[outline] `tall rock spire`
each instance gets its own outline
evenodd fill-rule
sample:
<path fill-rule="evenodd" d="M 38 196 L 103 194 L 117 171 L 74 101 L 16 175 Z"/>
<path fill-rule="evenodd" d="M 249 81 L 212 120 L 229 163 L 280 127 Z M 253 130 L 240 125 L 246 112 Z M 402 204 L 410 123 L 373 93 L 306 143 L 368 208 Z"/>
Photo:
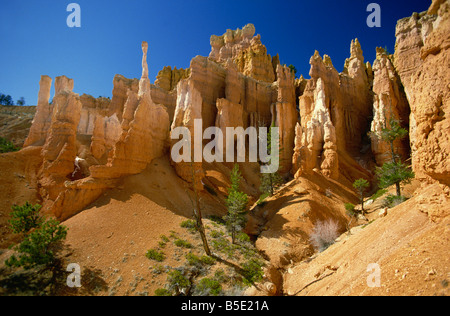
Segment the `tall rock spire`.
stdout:
<path fill-rule="evenodd" d="M 142 76 L 139 83 L 139 96 L 149 93 L 150 93 L 150 82 L 148 76 L 147 51 L 148 53 L 148 43 L 144 41 L 143 41 L 141 46 L 142 46 L 143 57 L 142 58 Z"/>

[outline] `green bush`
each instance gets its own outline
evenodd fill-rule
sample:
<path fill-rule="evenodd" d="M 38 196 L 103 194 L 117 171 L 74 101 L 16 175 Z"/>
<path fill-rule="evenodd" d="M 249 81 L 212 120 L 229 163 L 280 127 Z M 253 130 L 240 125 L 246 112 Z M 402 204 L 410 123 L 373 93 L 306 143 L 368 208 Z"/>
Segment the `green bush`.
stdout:
<path fill-rule="evenodd" d="M 161 288 L 155 290 L 155 296 L 172 296 L 172 294 L 169 290 Z"/>
<path fill-rule="evenodd" d="M 176 270 L 173 270 L 168 273 L 168 278 L 167 278 L 169 289 L 169 291 L 174 291 L 176 296 L 179 295 L 182 289 L 188 288 L 192 285 L 188 278 L 185 277 L 180 271 Z"/>
<path fill-rule="evenodd" d="M 220 282 L 214 279 L 206 278 L 202 278 L 196 287 L 196 291 L 199 292 L 199 295 L 204 296 L 217 296 L 223 293 L 222 288 Z"/>
<path fill-rule="evenodd" d="M 215 230 L 213 230 L 210 232 L 210 236 L 213 238 L 219 238 L 223 236 L 224 234 L 223 232 Z"/>
<path fill-rule="evenodd" d="M 164 261 L 165 259 L 165 254 L 161 251 L 159 251 L 155 249 L 149 249 L 145 255 L 145 256 L 150 259 L 153 260 L 160 262 Z"/>
<path fill-rule="evenodd" d="M 10 214 L 11 218 L 9 221 L 10 227 L 14 233 L 28 233 L 31 229 L 39 227 L 43 223 L 43 218 L 40 216 L 39 211 L 42 206 L 38 204 L 33 206 L 28 201 L 24 205 L 20 206 L 16 205 L 12 206 L 12 211 Z"/>
<path fill-rule="evenodd" d="M 191 220 L 186 220 L 182 222 L 181 222 L 180 226 L 183 228 L 196 229 L 196 225 L 195 221 Z"/>
<path fill-rule="evenodd" d="M 406 201 L 406 198 L 403 196 L 399 196 L 390 194 L 385 198 L 384 203 L 384 205 L 387 207 L 392 208 Z"/>
<path fill-rule="evenodd" d="M 190 219 L 184 221 L 179 225 L 183 228 L 189 229 L 188 230 L 189 232 L 193 234 L 197 233 L 197 225 L 195 221 Z"/>
<path fill-rule="evenodd" d="M 185 255 L 186 258 L 188 263 L 188 265 L 192 266 L 201 267 L 204 265 L 211 265 L 215 264 L 215 259 L 209 256 L 204 255 L 201 257 L 197 256 L 191 252 Z"/>
<path fill-rule="evenodd" d="M 9 141 L 4 138 L 0 137 L 0 153 L 14 152 L 19 150 L 19 148 L 15 146 L 12 142 Z"/>
<path fill-rule="evenodd" d="M 193 247 L 192 244 L 187 241 L 180 239 L 176 239 L 174 242 L 174 243 L 177 247 L 184 248 L 191 248 Z"/>
<path fill-rule="evenodd" d="M 49 219 L 25 237 L 25 239 L 14 249 L 19 252 L 18 258 L 14 255 L 9 258 L 5 263 L 8 266 L 23 267 L 27 269 L 33 268 L 40 265 L 49 265 L 53 263 L 55 258 L 55 250 L 60 241 L 65 240 L 67 233 L 67 228 L 54 219 Z"/>
<path fill-rule="evenodd" d="M 385 194 L 385 193 L 389 191 L 386 189 L 380 189 L 373 195 L 372 195 L 371 199 L 374 201 L 378 198 Z"/>
<path fill-rule="evenodd" d="M 351 203 L 345 203 L 345 208 L 347 212 L 347 213 L 350 217 L 354 217 L 356 214 L 355 209 L 355 205 Z"/>
<path fill-rule="evenodd" d="M 262 268 L 263 264 L 262 262 L 256 259 L 250 259 L 250 260 L 243 264 L 242 267 L 242 274 L 244 278 L 244 284 L 250 286 L 262 280 L 263 276 L 263 272 Z"/>
<path fill-rule="evenodd" d="M 250 242 L 250 238 L 246 233 L 242 232 L 240 232 L 239 234 L 238 232 L 237 238 L 239 241 L 244 242 Z"/>

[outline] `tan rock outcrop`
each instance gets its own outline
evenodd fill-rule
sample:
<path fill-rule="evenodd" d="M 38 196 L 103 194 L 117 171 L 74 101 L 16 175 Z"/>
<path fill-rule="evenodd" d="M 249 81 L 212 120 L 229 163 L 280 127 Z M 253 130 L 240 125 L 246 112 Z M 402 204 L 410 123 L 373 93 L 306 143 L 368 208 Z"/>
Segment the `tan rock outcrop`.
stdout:
<path fill-rule="evenodd" d="M 450 3 L 446 1 L 433 1 L 428 13 L 413 14 L 412 17 L 403 19 L 398 22 L 396 32 L 397 39 L 396 43 L 395 64 L 405 88 L 407 97 L 411 107 L 410 124 L 410 133 L 412 164 L 414 171 L 419 178 L 432 178 L 448 185 L 450 184 L 450 164 L 448 163 L 450 155 L 450 139 L 448 133 L 450 129 L 450 120 L 447 114 L 450 110 L 450 31 Z"/>
<path fill-rule="evenodd" d="M 255 36 L 255 28 L 253 24 L 248 24 L 241 29 L 229 30 L 221 36 L 212 35 L 210 42 L 212 49 L 209 58 L 219 63 L 225 63 L 228 59 L 232 59 L 237 66 L 238 71 L 245 75 L 261 81 L 271 82 L 275 82 L 275 73 L 276 65 L 280 63 L 278 56 L 273 58 L 267 54 L 267 49 L 261 42 L 260 34 Z"/>
<path fill-rule="evenodd" d="M 155 85 L 158 86 L 167 91 L 170 91 L 176 88 L 179 81 L 183 79 L 188 78 L 190 74 L 190 69 L 182 69 L 184 68 L 177 69 L 175 66 L 173 70 L 170 66 L 165 66 L 158 74 L 155 81 Z"/>
<path fill-rule="evenodd" d="M 97 115 L 94 121 L 94 126 L 92 135 L 91 142 L 90 150 L 93 156 L 100 162 L 105 161 L 109 153 L 120 138 L 122 132 L 122 128 L 116 114 L 114 114 L 110 117 L 106 117 L 99 115 Z"/>
<path fill-rule="evenodd" d="M 75 168 L 74 165 L 77 154 L 76 138 L 76 134 L 82 106 L 78 95 L 68 90 L 62 89 L 53 99 L 54 109 L 50 128 L 44 145 L 42 149 L 43 165 L 40 173 L 39 180 L 42 189 L 40 193 L 46 202 L 44 205 L 55 200 L 59 194 L 63 189 L 63 183 L 71 178 Z M 60 81 L 57 77 L 56 82 Z"/>
<path fill-rule="evenodd" d="M 374 79 L 373 84 L 374 99 L 373 108 L 373 120 L 371 124 L 371 141 L 372 151 L 375 157 L 377 164 L 381 165 L 386 162 L 392 160 L 390 144 L 381 139 L 381 132 L 383 128 L 389 127 L 389 121 L 392 119 L 399 121 L 402 126 L 408 128 L 409 116 L 409 105 L 403 91 L 403 87 L 397 74 L 394 68 L 390 58 L 382 48 L 377 48 L 377 57 L 373 64 Z M 409 138 L 402 140 L 397 140 L 394 144 L 394 149 L 397 155 L 403 160 L 409 158 Z"/>
<path fill-rule="evenodd" d="M 305 146 L 305 155 L 302 166 L 304 170 L 311 170 L 318 167 L 326 177 L 335 178 L 339 177 L 338 164 L 336 130 L 333 124 L 329 110 L 327 106 L 325 93 L 326 89 L 324 84 L 321 78 L 319 78 L 314 93 L 314 107 L 310 119 L 306 124 L 302 138 L 302 146 Z"/>
<path fill-rule="evenodd" d="M 81 115 L 77 130 L 78 134 L 85 135 L 93 135 L 94 125 L 97 115 L 103 116 L 107 116 L 109 113 L 109 108 L 111 100 L 109 98 L 99 97 L 97 99 L 90 95 L 84 94 L 79 97 L 82 105 Z"/>
<path fill-rule="evenodd" d="M 415 13 L 410 17 L 405 18 L 398 21 L 395 32 L 396 36 L 396 40 L 394 58 L 394 65 L 400 77 L 408 99 L 411 92 L 411 77 L 416 73 L 423 63 L 420 53 L 421 49 L 424 45 L 425 40 L 432 31 L 435 23 L 437 19 L 437 15 L 430 15 L 425 12 L 420 13 Z"/>
<path fill-rule="evenodd" d="M 194 140 L 195 132 L 194 123 L 196 119 L 202 120 L 202 115 L 203 101 L 201 93 L 194 87 L 194 80 L 186 79 L 179 82 L 177 88 L 177 104 L 171 128 L 172 135 L 177 127 L 188 128 L 190 137 L 183 139 L 189 143 L 183 143 L 186 145 L 185 150 L 188 149 L 187 157 L 180 162 L 178 155 L 187 155 L 184 151 L 180 153 L 180 147 L 172 148 L 176 144 L 181 144 L 183 138 L 177 139 L 173 134 L 171 137 L 171 154 L 172 160 L 176 162 L 174 164 L 176 172 L 181 178 L 190 183 L 194 183 L 195 187 L 199 190 L 203 190 L 202 180 L 204 176 L 204 172 L 202 168 L 202 157 L 194 157 L 195 150 L 194 146 L 198 146 L 196 151 L 202 154 L 203 146 L 202 130 L 197 130 L 197 138 L 200 131 L 200 137 Z"/>
<path fill-rule="evenodd" d="M 128 88 L 137 93 L 139 89 L 139 79 L 128 79 L 121 75 L 115 75 L 113 82 L 113 87 L 112 94 L 111 103 L 109 107 L 109 111 L 108 116 L 112 116 L 115 112 L 119 120 L 123 119 L 122 118 L 122 114 L 124 110 L 124 106 L 127 99 L 127 94 Z"/>
<path fill-rule="evenodd" d="M 233 30 L 228 29 L 225 34 L 221 35 L 222 36 L 212 35 L 210 39 L 211 51 L 209 58 L 219 63 L 226 62 L 227 59 L 236 57 L 240 52 L 248 48 L 250 45 L 251 40 L 254 36 L 256 30 L 253 24 L 248 24 L 241 29 Z"/>
<path fill-rule="evenodd" d="M 295 127 L 298 121 L 298 113 L 296 109 L 295 90 L 294 82 L 295 80 L 295 76 L 291 69 L 285 66 L 277 65 L 277 79 L 278 93 L 276 107 L 276 119 L 275 117 L 276 124 L 279 128 L 280 164 L 279 172 L 283 173 L 290 172 L 292 165 L 292 158 L 294 147 L 295 131 Z"/>
<path fill-rule="evenodd" d="M 359 158 L 364 135 L 368 133 L 369 119 L 372 114 L 371 78 L 372 72 L 370 64 L 364 64 L 364 59 L 359 41 L 355 39 L 350 46 L 350 57 L 346 60 L 343 73 L 338 73 L 334 67 L 330 57 L 326 55 L 322 58 L 317 51 L 311 58 L 310 80 L 302 80 L 304 85 L 299 91 L 300 126 L 296 126 L 294 155 L 292 159 L 293 165 L 291 172 L 298 176 L 303 172 L 307 172 L 315 169 L 320 171 L 326 176 L 337 179 L 340 174 L 339 170 L 345 170 L 346 175 L 349 179 L 367 172 L 356 162 Z"/>
<path fill-rule="evenodd" d="M 114 80 L 113 99 L 100 98 L 96 99 L 87 95 L 79 96 L 71 91 L 73 87 L 73 80 L 63 76 L 56 78 L 55 84 L 56 94 L 53 100 L 53 110 L 46 115 L 52 119 L 42 151 L 43 163 L 39 176 L 40 194 L 44 201 L 44 210 L 63 220 L 72 216 L 94 201 L 106 190 L 115 186 L 120 177 L 141 172 L 152 160 L 165 154 L 167 148 L 170 124 L 169 117 L 165 106 L 154 103 L 151 96 L 152 87 L 149 82 L 146 55 L 148 47 L 144 41 L 142 46 L 143 56 L 142 63 L 143 71 L 141 81 L 127 79 L 117 74 Z"/>
<path fill-rule="evenodd" d="M 50 94 L 52 79 L 48 76 L 41 76 L 40 83 L 39 82 L 40 87 L 38 97 L 36 112 L 27 139 L 26 139 L 23 147 L 27 147 L 36 143 L 42 143 L 44 142 L 51 124 L 51 115 L 53 111 L 53 104 L 49 104 Z"/>

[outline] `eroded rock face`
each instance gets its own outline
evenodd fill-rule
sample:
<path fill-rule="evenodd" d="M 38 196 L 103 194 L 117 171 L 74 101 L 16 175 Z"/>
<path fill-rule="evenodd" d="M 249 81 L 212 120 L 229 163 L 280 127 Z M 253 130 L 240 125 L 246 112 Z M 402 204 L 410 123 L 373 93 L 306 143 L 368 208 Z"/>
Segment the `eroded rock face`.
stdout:
<path fill-rule="evenodd" d="M 68 90 L 61 90 L 53 99 L 54 109 L 51 123 L 45 143 L 42 149 L 43 165 L 40 174 L 41 196 L 48 201 L 54 201 L 63 189 L 64 182 L 70 178 L 74 170 L 74 162 L 77 155 L 76 134 L 82 106 L 78 95 Z"/>
<path fill-rule="evenodd" d="M 209 58 L 219 63 L 225 63 L 228 59 L 232 59 L 237 66 L 239 72 L 254 79 L 269 82 L 275 82 L 275 68 L 279 61 L 278 57 L 274 58 L 267 54 L 267 49 L 261 42 L 260 35 L 254 36 L 255 32 L 255 28 L 253 24 L 248 24 L 241 29 L 233 30 L 229 30 L 221 36 L 212 35 L 210 41 L 212 49 Z"/>
<path fill-rule="evenodd" d="M 295 130 L 295 126 L 298 121 L 298 113 L 296 109 L 295 90 L 294 82 L 295 80 L 295 74 L 287 67 L 279 65 L 277 67 L 277 77 L 278 93 L 276 107 L 276 124 L 279 128 L 280 162 L 280 166 L 279 170 L 282 174 L 290 171 L 292 166 L 292 157 L 294 148 Z"/>
<path fill-rule="evenodd" d="M 97 99 L 87 94 L 80 95 L 80 100 L 82 104 L 81 117 L 78 125 L 77 132 L 82 135 L 92 135 L 93 133 L 95 120 L 98 115 L 103 116 L 107 116 L 109 113 L 109 108 L 111 100 L 107 98 L 101 97 Z"/>
<path fill-rule="evenodd" d="M 399 121 L 402 126 L 408 129 L 409 117 L 409 105 L 403 91 L 403 87 L 392 63 L 390 58 L 382 48 L 377 48 L 377 57 L 373 64 L 374 79 L 373 84 L 374 99 L 373 108 L 373 120 L 371 124 L 371 141 L 372 151 L 379 166 L 384 163 L 392 160 L 391 148 L 389 144 L 381 139 L 381 132 L 383 128 L 389 127 L 389 123 L 391 119 Z M 394 144 L 394 151 L 403 161 L 409 157 L 409 138 L 402 140 L 397 140 Z"/>
<path fill-rule="evenodd" d="M 225 62 L 227 59 L 236 57 L 240 52 L 246 49 L 250 46 L 250 42 L 254 35 L 256 30 L 253 24 L 248 24 L 241 29 L 233 30 L 228 29 L 225 34 L 220 36 L 212 35 L 210 39 L 211 48 L 211 52 L 209 58 L 216 61 L 220 63 Z"/>
<path fill-rule="evenodd" d="M 96 199 L 106 190 L 115 186 L 120 177 L 141 172 L 155 158 L 162 156 L 167 151 L 170 124 L 169 117 L 165 106 L 153 103 L 151 87 L 148 77 L 148 69 L 146 57 L 148 46 L 144 41 L 142 46 L 143 54 L 142 64 L 143 68 L 142 77 L 139 81 L 118 75 L 114 78 L 113 99 L 101 98 L 96 99 L 87 95 L 80 96 L 72 92 L 73 80 L 63 76 L 55 78 L 55 95 L 52 109 L 48 105 L 48 97 L 51 81 L 50 77 L 43 77 L 41 81 L 40 106 L 42 110 L 36 120 L 35 129 L 29 136 L 30 140 L 45 137 L 45 142 L 42 148 L 43 165 L 39 174 L 40 194 L 44 201 L 44 210 L 63 220 L 74 215 Z M 44 125 L 48 121 L 52 122 L 48 128 Z"/>
<path fill-rule="evenodd" d="M 304 83 L 299 100 L 300 115 L 301 119 L 300 127 L 296 127 L 296 131 L 292 173 L 299 175 L 304 171 L 319 170 L 325 175 L 335 179 L 339 178 L 339 155 L 352 156 L 358 156 L 362 145 L 362 137 L 367 132 L 372 111 L 372 104 L 369 72 L 371 68 L 364 63 L 361 47 L 358 41 L 354 40 L 351 44 L 350 51 L 351 56 L 346 61 L 343 73 L 339 74 L 332 64 L 330 57 L 326 55 L 322 58 L 317 50 L 310 60 L 311 67 L 310 72 L 311 79 Z"/>
<path fill-rule="evenodd" d="M 175 66 L 173 70 L 171 66 L 166 66 L 159 72 L 157 76 L 155 81 L 155 85 L 167 91 L 171 91 L 176 88 L 179 81 L 183 79 L 188 78 L 190 74 L 190 69 L 182 69 L 184 68 L 177 69 Z"/>
<path fill-rule="evenodd" d="M 51 123 L 51 114 L 53 111 L 53 104 L 49 104 L 50 94 L 52 79 L 48 76 L 41 76 L 40 83 L 39 82 L 40 87 L 35 117 L 34 118 L 27 139 L 26 139 L 23 147 L 27 147 L 38 142 L 42 143 L 45 139 L 49 128 Z"/>
<path fill-rule="evenodd" d="M 338 164 L 336 129 L 331 120 L 331 116 L 326 102 L 325 89 L 325 85 L 320 77 L 316 84 L 316 88 L 314 92 L 314 107 L 309 119 L 301 134 L 299 130 L 296 137 L 301 137 L 302 148 L 304 146 L 303 152 L 306 156 L 302 158 L 301 170 L 311 170 L 318 167 L 326 177 L 335 178 L 339 177 Z M 297 138 L 296 142 L 298 145 L 299 141 Z"/>
<path fill-rule="evenodd" d="M 196 119 L 202 119 L 202 106 L 203 100 L 201 94 L 195 87 L 193 81 L 185 79 L 179 82 L 177 88 L 177 104 L 174 117 L 171 128 L 172 133 L 171 150 L 171 156 L 173 161 L 175 161 L 174 165 L 176 172 L 181 178 L 190 183 L 194 183 L 197 190 L 202 190 L 203 186 L 201 182 L 204 176 L 202 165 L 202 158 L 199 159 L 194 156 L 195 148 L 195 144 L 200 147 L 196 148 L 202 153 L 202 138 L 194 139 L 196 130 L 195 132 L 194 124 Z M 189 133 L 184 139 L 182 134 L 173 135 L 178 127 L 188 129 Z M 173 148 L 177 144 L 186 145 L 184 150 L 178 147 Z M 178 155 L 186 155 L 185 150 L 187 150 L 187 157 L 182 160 Z M 197 130 L 197 135 L 202 134 L 202 130 Z M 183 139 L 188 142 L 182 142 Z"/>
<path fill-rule="evenodd" d="M 428 177 L 449 185 L 450 173 L 450 164 L 448 163 L 450 155 L 450 139 L 448 133 L 450 129 L 450 120 L 447 114 L 450 110 L 450 72 L 448 66 L 450 63 L 450 5 L 448 1 L 438 1 L 432 3 L 429 11 L 398 21 L 396 33 L 397 39 L 396 45 L 395 64 L 405 88 L 407 97 L 411 107 L 410 124 L 410 131 L 412 166 L 417 176 L 421 178 Z"/>
<path fill-rule="evenodd" d="M 121 75 L 115 75 L 113 82 L 113 86 L 111 102 L 108 115 L 113 115 L 115 112 L 118 117 L 120 121 L 122 118 L 122 114 L 124 110 L 124 106 L 128 96 L 126 92 L 130 89 L 135 92 L 138 92 L 139 86 L 139 79 L 128 79 Z"/>

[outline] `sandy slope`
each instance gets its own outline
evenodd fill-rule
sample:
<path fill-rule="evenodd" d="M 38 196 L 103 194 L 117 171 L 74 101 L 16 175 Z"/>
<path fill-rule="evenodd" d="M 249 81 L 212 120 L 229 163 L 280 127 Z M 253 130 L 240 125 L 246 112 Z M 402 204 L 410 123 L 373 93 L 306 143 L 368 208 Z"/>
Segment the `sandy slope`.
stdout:
<path fill-rule="evenodd" d="M 137 295 L 146 294 L 153 295 L 154 291 L 165 284 L 167 275 L 163 273 L 153 273 L 154 268 L 158 265 L 176 267 L 182 264 L 185 260 L 181 250 L 170 244 L 163 251 L 169 256 L 164 262 L 158 264 L 145 257 L 146 250 L 157 247 L 162 235 L 169 236 L 173 234 L 185 240 L 189 240 L 196 245 L 196 249 L 201 253 L 201 244 L 197 235 L 189 234 L 186 229 L 179 227 L 181 222 L 192 217 L 192 205 L 187 193 L 188 185 L 177 177 L 166 158 L 161 158 L 153 161 L 143 173 L 125 178 L 119 188 L 112 190 L 108 192 L 84 211 L 64 222 L 69 229 L 66 243 L 70 249 L 66 263 L 78 263 L 83 271 L 95 271 L 98 278 L 103 280 L 104 284 L 91 294 L 106 295 Z M 204 215 L 218 213 L 216 203 L 205 194 L 202 198 Z"/>
<path fill-rule="evenodd" d="M 394 208 L 390 209 L 386 217 L 377 218 L 378 211 L 373 213 L 375 220 L 366 226 L 355 228 L 351 236 L 343 235 L 338 242 L 323 252 L 309 260 L 287 267 L 284 277 L 284 290 L 286 295 L 448 295 L 448 282 L 450 278 L 450 226 L 450 203 L 448 187 L 442 187 L 437 184 L 424 188 L 419 188 L 414 197 Z M 367 282 L 368 276 L 371 281 L 375 270 L 366 271 L 372 263 L 378 264 L 380 269 L 380 287 L 369 287 Z"/>

